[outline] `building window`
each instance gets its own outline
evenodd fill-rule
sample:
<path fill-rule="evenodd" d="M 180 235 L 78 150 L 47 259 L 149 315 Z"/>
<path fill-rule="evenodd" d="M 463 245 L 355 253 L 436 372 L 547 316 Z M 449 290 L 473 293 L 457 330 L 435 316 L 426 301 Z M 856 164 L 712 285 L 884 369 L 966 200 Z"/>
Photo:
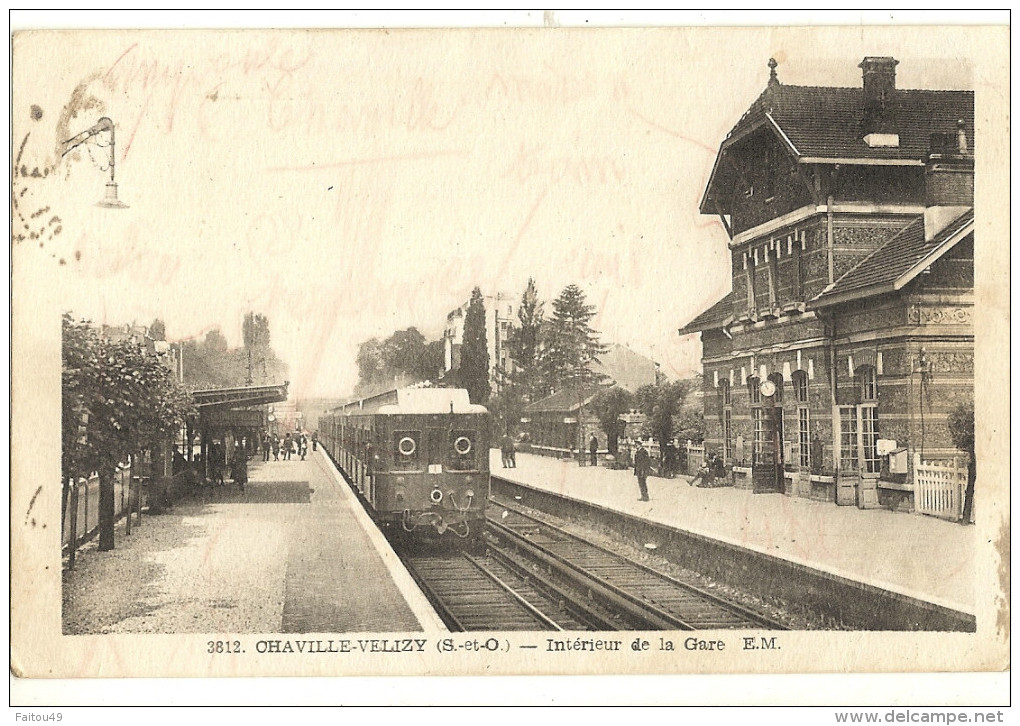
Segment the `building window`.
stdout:
<path fill-rule="evenodd" d="M 723 455 L 724 461 L 731 460 L 733 455 L 732 412 L 732 393 L 729 380 L 724 379 L 719 382 L 720 396 L 722 407 L 723 441 Z"/>
<path fill-rule="evenodd" d="M 839 407 L 840 427 L 840 473 L 847 474 L 858 471 L 858 428 L 857 407 L 853 406 Z"/>
<path fill-rule="evenodd" d="M 863 404 L 861 408 L 861 443 L 863 458 L 863 468 L 866 473 L 877 474 L 881 469 L 881 462 L 877 450 L 877 441 L 879 437 L 878 414 L 877 406 L 873 404 Z"/>
<path fill-rule="evenodd" d="M 758 377 L 752 376 L 747 379 L 747 383 L 749 394 L 750 405 L 760 405 L 761 403 L 760 381 Z"/>
<path fill-rule="evenodd" d="M 801 231 L 793 236 L 792 244 L 793 246 L 793 265 L 794 269 L 793 292 L 794 299 L 798 301 L 803 301 L 805 296 L 804 291 L 805 267 L 805 257 L 802 249 L 805 232 Z"/>
<path fill-rule="evenodd" d="M 876 368 L 872 366 L 864 366 L 859 372 L 861 404 L 859 408 L 860 414 L 860 442 L 862 457 L 861 465 L 864 472 L 874 474 L 879 473 L 881 469 L 880 457 L 877 452 L 877 441 L 879 437 L 877 374 Z"/>
<path fill-rule="evenodd" d="M 753 262 L 753 257 L 748 251 L 745 269 L 745 273 L 747 293 L 747 312 L 749 316 L 754 315 L 757 309 L 755 295 L 755 272 Z"/>
<path fill-rule="evenodd" d="M 810 418 L 808 406 L 800 406 L 798 409 L 798 434 L 799 456 L 799 466 L 805 470 L 810 470 Z"/>
<path fill-rule="evenodd" d="M 733 458 L 733 441 L 732 418 L 732 411 L 730 407 L 723 410 L 723 453 L 724 461 L 731 461 Z"/>
<path fill-rule="evenodd" d="M 760 407 L 752 409 L 753 428 L 754 437 L 753 442 L 753 463 L 762 463 L 763 453 L 766 449 L 767 443 L 765 440 L 765 412 L 763 408 Z"/>
<path fill-rule="evenodd" d="M 862 401 L 877 401 L 878 397 L 877 386 L 877 378 L 876 369 L 870 365 L 861 370 L 860 375 L 860 388 Z"/>
<path fill-rule="evenodd" d="M 779 303 L 779 293 L 778 288 L 779 284 L 778 265 L 778 253 L 774 250 L 769 250 L 765 252 L 768 256 L 767 263 L 768 287 L 770 307 L 774 309 Z"/>
<path fill-rule="evenodd" d="M 792 375 L 792 381 L 797 403 L 808 403 L 808 383 L 807 374 L 803 371 L 795 371 Z"/>

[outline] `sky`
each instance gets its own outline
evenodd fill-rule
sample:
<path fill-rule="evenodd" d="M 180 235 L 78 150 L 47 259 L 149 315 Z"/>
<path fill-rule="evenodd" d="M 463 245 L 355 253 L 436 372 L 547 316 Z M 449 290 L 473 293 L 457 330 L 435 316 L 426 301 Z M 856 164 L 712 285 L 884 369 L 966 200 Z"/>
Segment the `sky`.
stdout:
<path fill-rule="evenodd" d="M 440 337 L 447 312 L 467 301 L 473 287 L 520 296 L 530 276 L 548 301 L 570 282 L 578 284 L 599 312 L 593 323 L 605 342 L 622 343 L 656 360 L 668 376 L 686 376 L 700 367 L 698 336 L 680 337 L 676 330 L 729 291 L 729 261 L 722 224 L 697 212 L 720 142 L 766 85 L 769 57 L 776 57 L 781 83 L 857 86 L 864 55 L 895 55 L 900 88 L 973 88 L 982 81 L 970 60 L 977 51 L 972 37 L 934 28 L 668 28 L 664 27 L 305 31 L 27 31 L 13 41 L 12 121 L 16 153 L 27 170 L 54 168 L 46 178 L 15 179 L 15 192 L 31 228 L 59 215 L 60 234 L 18 244 L 14 254 L 14 296 L 31 296 L 33 308 L 52 312 L 43 327 L 50 330 L 62 311 L 112 324 L 164 319 L 169 340 L 200 337 L 214 327 L 240 346 L 242 316 L 250 310 L 268 315 L 276 352 L 290 365 L 291 397 L 345 396 L 358 380 L 355 358 L 360 342 L 414 325 L 432 340 Z M 104 191 L 106 149 L 91 144 L 60 159 L 59 142 L 88 128 L 104 115 L 115 121 L 116 178 L 126 210 L 94 207 Z"/>

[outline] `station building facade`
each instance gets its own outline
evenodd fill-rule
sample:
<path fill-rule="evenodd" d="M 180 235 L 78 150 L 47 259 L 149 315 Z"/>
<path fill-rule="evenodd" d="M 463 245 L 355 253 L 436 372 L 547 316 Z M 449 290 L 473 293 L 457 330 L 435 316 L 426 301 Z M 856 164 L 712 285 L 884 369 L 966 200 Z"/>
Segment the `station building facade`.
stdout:
<path fill-rule="evenodd" d="M 868 57 L 861 64 L 863 85 L 853 88 L 784 85 L 779 82 L 773 60 L 768 85 L 722 142 L 699 210 L 719 217 L 730 236 L 732 291 L 679 331 L 701 334 L 707 449 L 717 451 L 733 469 L 735 485 L 861 506 L 913 507 L 913 459 L 936 460 L 967 456 L 953 447 L 947 421 L 954 406 L 973 397 L 974 92 L 897 89 L 894 58 Z"/>

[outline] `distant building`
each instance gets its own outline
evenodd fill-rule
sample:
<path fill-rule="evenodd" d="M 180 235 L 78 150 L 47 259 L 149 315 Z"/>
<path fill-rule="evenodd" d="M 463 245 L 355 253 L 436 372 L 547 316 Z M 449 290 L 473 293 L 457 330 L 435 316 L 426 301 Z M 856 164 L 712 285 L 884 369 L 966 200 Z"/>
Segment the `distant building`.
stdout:
<path fill-rule="evenodd" d="M 117 326 L 103 324 L 96 327 L 102 337 L 114 342 L 129 341 L 139 346 L 146 355 L 156 355 L 164 365 L 177 374 L 179 366 L 178 350 L 164 340 L 156 340 L 151 337 L 147 326 L 134 324 L 126 324 Z"/>
<path fill-rule="evenodd" d="M 501 370 L 511 372 L 513 368 L 513 362 L 507 347 L 511 326 L 517 321 L 517 301 L 512 295 L 505 293 L 498 293 L 494 296 L 483 296 L 486 322 L 486 337 L 489 359 L 489 375 L 492 392 L 497 395 L 502 384 L 499 374 Z M 465 317 L 469 306 L 469 300 L 448 314 L 443 336 L 444 346 L 444 371 L 451 371 L 460 367 Z"/>
<path fill-rule="evenodd" d="M 781 85 L 772 60 L 768 85 L 722 142 L 700 209 L 703 214 L 719 215 L 730 237 L 732 291 L 679 331 L 702 334 L 706 444 L 739 469 L 738 485 L 860 506 L 915 506 L 914 454 L 924 459 L 966 458 L 953 447 L 946 420 L 955 404 L 973 397 L 974 369 L 973 284 L 974 262 L 974 95 L 972 91 L 909 90 L 896 88 L 896 59 L 870 56 L 861 62 L 863 84 L 855 88 Z"/>
<path fill-rule="evenodd" d="M 656 364 L 650 359 L 622 345 L 613 344 L 591 368 L 607 377 L 602 385 L 566 389 L 526 405 L 520 428 L 525 433 L 537 453 L 564 454 L 577 449 L 579 441 L 583 450 L 593 433 L 598 439 L 601 448 L 605 448 L 607 438 L 591 405 L 598 393 L 617 386 L 632 393 L 642 386 L 654 384 L 656 380 Z M 636 436 L 645 417 L 636 411 L 627 415 L 625 435 Z"/>

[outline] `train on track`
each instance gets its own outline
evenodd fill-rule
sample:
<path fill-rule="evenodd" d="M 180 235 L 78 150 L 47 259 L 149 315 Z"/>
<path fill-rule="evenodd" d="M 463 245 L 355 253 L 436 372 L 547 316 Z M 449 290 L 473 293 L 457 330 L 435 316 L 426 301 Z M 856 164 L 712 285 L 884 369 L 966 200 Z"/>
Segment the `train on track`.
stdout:
<path fill-rule="evenodd" d="M 484 529 L 486 508 L 490 491 L 489 467 L 490 417 L 486 407 L 470 403 L 467 390 L 440 388 L 402 388 L 344 404 L 320 418 L 317 438 L 362 498 L 376 522 L 388 535 L 421 540 L 475 540 Z"/>

